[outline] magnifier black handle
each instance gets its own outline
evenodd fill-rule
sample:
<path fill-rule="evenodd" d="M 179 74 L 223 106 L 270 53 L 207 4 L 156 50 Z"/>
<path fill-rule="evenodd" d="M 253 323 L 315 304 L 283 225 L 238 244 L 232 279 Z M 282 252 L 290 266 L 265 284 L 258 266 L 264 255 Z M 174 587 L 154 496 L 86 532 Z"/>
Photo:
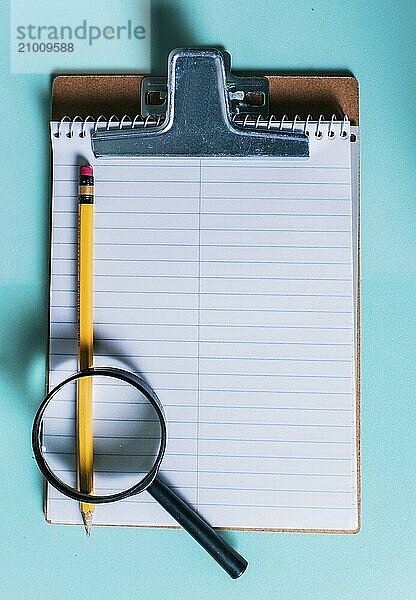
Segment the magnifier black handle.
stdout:
<path fill-rule="evenodd" d="M 147 490 L 158 503 L 191 535 L 234 580 L 244 573 L 249 563 L 221 537 L 212 527 L 172 490 L 157 477 Z"/>

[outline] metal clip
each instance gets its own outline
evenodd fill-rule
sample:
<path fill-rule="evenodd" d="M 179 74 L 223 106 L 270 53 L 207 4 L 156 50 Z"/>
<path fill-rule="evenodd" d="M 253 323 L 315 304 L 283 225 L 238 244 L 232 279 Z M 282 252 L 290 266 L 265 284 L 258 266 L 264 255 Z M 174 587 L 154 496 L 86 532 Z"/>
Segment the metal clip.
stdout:
<path fill-rule="evenodd" d="M 244 127 L 232 122 L 232 102 L 238 102 L 241 109 L 244 98 L 240 92 L 245 93 L 238 78 L 229 77 L 229 85 L 227 85 L 226 74 L 229 63 L 229 56 L 216 49 L 178 49 L 170 53 L 168 61 L 167 95 L 166 100 L 166 118 L 160 126 L 141 130 L 136 129 L 98 130 L 92 136 L 93 153 L 97 156 L 179 156 L 186 157 L 237 156 L 309 157 L 308 137 L 303 132 L 280 130 L 259 130 L 255 128 Z M 230 101 L 230 86 L 237 88 L 231 91 L 233 95 Z"/>

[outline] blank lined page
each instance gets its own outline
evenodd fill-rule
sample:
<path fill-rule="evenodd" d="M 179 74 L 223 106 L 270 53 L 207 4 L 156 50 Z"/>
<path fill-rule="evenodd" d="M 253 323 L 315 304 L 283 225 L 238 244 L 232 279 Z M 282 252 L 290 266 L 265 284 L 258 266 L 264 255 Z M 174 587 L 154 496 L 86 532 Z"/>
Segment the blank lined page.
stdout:
<path fill-rule="evenodd" d="M 114 365 L 142 374 L 155 390 L 164 406 L 168 422 L 168 447 L 160 474 L 213 525 L 220 527 L 351 530 L 357 529 L 356 376 L 355 359 L 357 203 L 351 166 L 351 141 L 340 138 L 340 124 L 334 124 L 335 138 L 313 136 L 315 125 L 310 126 L 311 157 L 307 160 L 250 158 L 208 159 L 94 159 L 89 135 L 80 139 L 76 123 L 73 138 L 53 135 L 58 126 L 52 122 L 53 178 L 49 385 L 53 386 L 77 368 L 77 183 L 79 164 L 92 163 L 96 180 L 94 260 L 95 365 Z M 135 452 L 134 424 L 138 408 L 127 397 L 117 400 L 109 387 L 94 398 L 96 452 L 100 454 L 109 435 Z M 95 524 L 174 525 L 174 521 L 146 493 L 116 504 L 96 506 Z M 74 436 L 74 415 L 62 405 L 46 419 L 44 444 L 52 463 L 58 468 L 63 423 L 68 437 Z M 81 523 L 78 504 L 48 488 L 46 517 L 54 522 Z M 111 457 L 107 457 L 106 467 L 98 475 L 97 487 L 111 491 L 115 476 L 110 477 Z M 130 480 L 127 473 L 121 473 L 117 484 Z M 75 482 L 74 460 L 70 465 Z"/>

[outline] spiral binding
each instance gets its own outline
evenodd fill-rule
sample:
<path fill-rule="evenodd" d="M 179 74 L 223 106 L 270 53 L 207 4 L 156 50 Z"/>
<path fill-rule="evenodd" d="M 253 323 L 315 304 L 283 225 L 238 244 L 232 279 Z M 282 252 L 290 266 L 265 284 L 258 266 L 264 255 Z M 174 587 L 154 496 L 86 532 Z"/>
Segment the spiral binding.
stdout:
<path fill-rule="evenodd" d="M 305 119 L 301 119 L 299 115 L 295 115 L 294 120 L 289 120 L 288 115 L 283 115 L 280 119 L 273 115 L 265 118 L 260 115 L 255 118 L 248 115 L 234 115 L 231 120 L 236 125 L 253 129 L 299 131 L 308 135 L 312 135 L 317 139 L 339 137 L 343 139 L 349 138 L 349 119 L 346 114 L 340 121 L 335 114 L 328 120 L 321 114 L 316 121 L 310 113 Z M 145 116 L 137 115 L 132 118 L 127 114 L 120 118 L 116 115 L 111 115 L 109 119 L 102 115 L 97 118 L 90 116 L 83 118 L 78 115 L 74 117 L 64 116 L 58 123 L 54 136 L 58 138 L 65 137 L 71 138 L 75 136 L 75 126 L 78 121 L 81 127 L 77 134 L 81 138 L 86 137 L 88 123 L 91 123 L 93 131 L 115 129 L 138 129 L 150 127 L 159 127 L 163 122 L 166 116 Z"/>

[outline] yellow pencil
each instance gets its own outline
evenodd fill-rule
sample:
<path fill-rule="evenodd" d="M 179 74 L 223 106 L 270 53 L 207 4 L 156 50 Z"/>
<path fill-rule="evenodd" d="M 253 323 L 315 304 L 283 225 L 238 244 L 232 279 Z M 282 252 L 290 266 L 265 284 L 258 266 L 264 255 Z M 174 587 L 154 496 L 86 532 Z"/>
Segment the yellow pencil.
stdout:
<path fill-rule="evenodd" d="M 92 166 L 80 167 L 79 192 L 78 240 L 78 312 L 79 326 L 78 349 L 78 370 L 84 370 L 93 366 L 93 230 L 94 208 L 94 180 Z M 79 490 L 84 493 L 94 494 L 93 451 L 93 391 L 91 378 L 83 378 L 77 381 L 77 468 Z M 95 505 L 81 502 L 80 509 L 87 535 L 90 535 Z"/>

